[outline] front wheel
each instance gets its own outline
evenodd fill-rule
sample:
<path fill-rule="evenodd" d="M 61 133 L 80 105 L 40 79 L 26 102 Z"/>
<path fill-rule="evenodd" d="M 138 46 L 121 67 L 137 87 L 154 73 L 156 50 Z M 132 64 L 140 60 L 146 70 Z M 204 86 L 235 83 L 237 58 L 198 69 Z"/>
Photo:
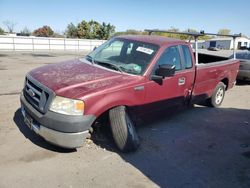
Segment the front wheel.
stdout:
<path fill-rule="evenodd" d="M 112 132 L 114 140 L 117 146 L 120 150 L 125 152 L 130 151 L 136 150 L 139 146 L 139 139 L 135 129 L 134 126 L 133 122 L 129 116 L 129 115 L 126 110 L 126 106 L 119 106 L 114 108 L 109 111 L 109 116 L 111 127 Z"/>
<path fill-rule="evenodd" d="M 224 83 L 220 82 L 219 82 L 214 91 L 211 97 L 211 98 L 208 99 L 208 102 L 210 106 L 214 107 L 218 107 L 222 104 L 225 94 L 225 89 L 226 87 Z"/>

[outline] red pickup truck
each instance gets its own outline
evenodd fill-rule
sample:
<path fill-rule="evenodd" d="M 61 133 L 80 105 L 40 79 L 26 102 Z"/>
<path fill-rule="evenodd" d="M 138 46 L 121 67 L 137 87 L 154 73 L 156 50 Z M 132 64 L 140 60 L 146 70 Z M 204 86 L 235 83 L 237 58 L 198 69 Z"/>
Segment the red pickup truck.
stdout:
<path fill-rule="evenodd" d="M 239 60 L 229 60 L 212 56 L 199 54 L 199 65 L 195 61 L 195 57 L 189 43 L 184 41 L 156 36 L 120 36 L 113 38 L 97 48 L 84 58 L 45 66 L 30 71 L 26 76 L 24 88 L 21 94 L 21 110 L 26 124 L 35 132 L 51 143 L 66 148 L 76 148 L 83 145 L 85 138 L 89 136 L 89 131 L 96 120 L 104 114 L 108 115 L 112 133 L 117 147 L 123 151 L 135 150 L 139 145 L 139 140 L 130 114 L 145 115 L 157 110 L 162 110 L 177 105 L 184 105 L 201 101 L 207 101 L 212 107 L 219 107 L 223 100 L 225 91 L 233 87 L 239 67 Z"/>

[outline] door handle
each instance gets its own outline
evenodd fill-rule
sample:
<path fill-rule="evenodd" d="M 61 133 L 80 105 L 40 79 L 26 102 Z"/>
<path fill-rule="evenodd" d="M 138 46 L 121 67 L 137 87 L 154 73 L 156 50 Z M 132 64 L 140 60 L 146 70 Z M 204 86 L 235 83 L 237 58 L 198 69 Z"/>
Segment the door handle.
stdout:
<path fill-rule="evenodd" d="M 135 87 L 134 88 L 135 91 L 140 91 L 144 90 L 144 86 L 137 86 Z"/>
<path fill-rule="evenodd" d="M 180 79 L 179 77 L 178 84 L 179 86 L 182 85 L 186 84 L 185 83 L 185 77 L 181 77 Z"/>

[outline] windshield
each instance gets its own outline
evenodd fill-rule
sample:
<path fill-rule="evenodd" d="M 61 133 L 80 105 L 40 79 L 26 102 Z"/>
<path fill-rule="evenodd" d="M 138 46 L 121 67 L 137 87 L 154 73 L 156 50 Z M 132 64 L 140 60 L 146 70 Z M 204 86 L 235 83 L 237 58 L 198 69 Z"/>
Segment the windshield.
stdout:
<path fill-rule="evenodd" d="M 131 40 L 115 38 L 105 43 L 89 54 L 86 58 L 88 61 L 122 72 L 126 72 L 132 74 L 138 75 L 142 75 L 145 71 L 148 65 L 156 53 L 159 47 L 157 45 L 141 42 Z"/>

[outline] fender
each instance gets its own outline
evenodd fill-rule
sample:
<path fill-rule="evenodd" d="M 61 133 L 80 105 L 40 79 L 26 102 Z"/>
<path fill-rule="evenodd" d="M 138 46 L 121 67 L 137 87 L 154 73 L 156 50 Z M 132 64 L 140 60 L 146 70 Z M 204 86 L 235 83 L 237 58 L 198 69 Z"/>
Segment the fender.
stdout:
<path fill-rule="evenodd" d="M 135 86 L 131 87 L 127 87 L 129 88 L 119 90 L 101 95 L 98 95 L 85 98 L 84 100 L 86 107 L 86 109 L 84 113 L 86 115 L 94 115 L 98 117 L 103 113 L 110 109 L 120 105 L 129 106 L 139 105 L 143 104 L 145 96 L 145 91 L 143 90 L 138 91 L 134 89 Z"/>

